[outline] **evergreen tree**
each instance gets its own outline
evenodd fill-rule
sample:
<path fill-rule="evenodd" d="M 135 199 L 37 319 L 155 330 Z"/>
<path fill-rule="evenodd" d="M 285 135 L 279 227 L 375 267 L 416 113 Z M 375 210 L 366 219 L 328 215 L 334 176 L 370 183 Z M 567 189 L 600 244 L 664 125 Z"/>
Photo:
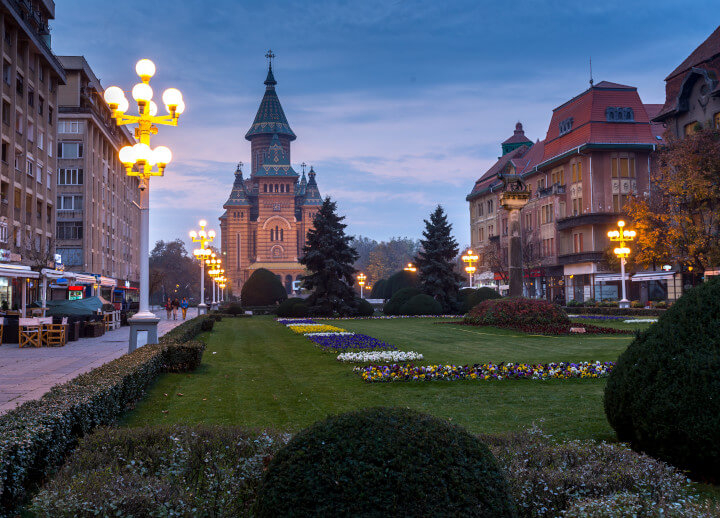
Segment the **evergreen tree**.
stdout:
<path fill-rule="evenodd" d="M 415 261 L 419 271 L 420 283 L 423 291 L 438 301 L 442 306 L 444 312 L 451 312 L 457 310 L 457 299 L 459 285 L 461 278 L 454 269 L 454 260 L 458 253 L 458 244 L 451 235 L 452 225 L 448 223 L 447 218 L 442 206 L 438 205 L 430 217 L 430 221 L 424 220 L 426 228 L 423 234 L 425 239 L 421 240 L 422 249 L 417 255 Z"/>
<path fill-rule="evenodd" d="M 353 266 L 358 257 L 356 250 L 349 245 L 354 238 L 345 235 L 346 225 L 341 222 L 346 218 L 336 215 L 336 204 L 327 196 L 313 221 L 314 228 L 307 233 L 307 243 L 303 249 L 304 255 L 300 261 L 310 273 L 302 279 L 304 287 L 312 291 L 308 301 L 312 315 L 351 315 L 357 311 L 356 297 L 352 287 L 355 280 L 354 275 L 356 271 Z"/>

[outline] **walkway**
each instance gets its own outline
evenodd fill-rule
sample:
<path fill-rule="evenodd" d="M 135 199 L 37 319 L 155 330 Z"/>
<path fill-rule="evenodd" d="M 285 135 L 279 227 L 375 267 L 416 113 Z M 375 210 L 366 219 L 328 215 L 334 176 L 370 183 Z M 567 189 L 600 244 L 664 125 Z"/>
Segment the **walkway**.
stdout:
<path fill-rule="evenodd" d="M 129 326 L 124 326 L 116 330 L 106 332 L 103 336 L 95 338 L 82 338 L 76 341 L 69 342 L 63 347 L 19 348 L 17 344 L 0 345 L 0 414 L 7 412 L 23 402 L 39 398 L 53 386 L 64 382 L 127 353 L 129 338 Z M 165 310 L 156 313 L 160 320 L 158 334 L 162 335 L 181 323 L 183 319 L 167 320 Z M 187 318 L 196 317 L 197 308 L 189 308 Z M 143 338 L 144 333 L 138 337 Z"/>

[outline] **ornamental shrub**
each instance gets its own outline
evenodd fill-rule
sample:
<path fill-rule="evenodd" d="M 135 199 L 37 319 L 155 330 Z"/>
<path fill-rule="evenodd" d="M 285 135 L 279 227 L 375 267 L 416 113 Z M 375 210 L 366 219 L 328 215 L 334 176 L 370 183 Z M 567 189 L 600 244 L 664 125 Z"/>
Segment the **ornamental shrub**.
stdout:
<path fill-rule="evenodd" d="M 487 287 L 482 287 L 474 290 L 465 290 L 461 291 L 462 298 L 461 301 L 461 310 L 464 315 L 466 313 L 480 303 L 486 300 L 497 299 L 501 298 L 501 295 L 494 289 Z"/>
<path fill-rule="evenodd" d="M 235 316 L 239 315 L 244 314 L 244 310 L 241 304 L 237 302 L 231 302 L 231 303 L 227 305 L 228 306 L 222 310 L 224 311 Z"/>
<path fill-rule="evenodd" d="M 511 517 L 516 515 L 508 484 L 491 452 L 480 440 L 463 429 L 446 421 L 408 409 L 379 407 L 329 417 L 298 433 L 272 460 L 260 486 L 254 508 L 256 517 L 299 516 L 450 516 Z"/>
<path fill-rule="evenodd" d="M 287 295 L 285 288 L 282 283 L 274 273 L 264 268 L 259 268 L 252 273 L 242 287 L 241 294 L 242 306 L 266 306 L 273 305 L 286 299 Z"/>
<path fill-rule="evenodd" d="M 547 301 L 522 297 L 486 300 L 475 306 L 465 315 L 464 322 L 475 325 L 485 325 L 503 327 L 512 327 L 520 325 L 537 326 L 570 326 L 570 321 L 566 313 L 558 306 Z"/>
<path fill-rule="evenodd" d="M 369 298 L 374 299 L 383 299 L 384 295 L 385 285 L 387 281 L 384 279 L 380 279 L 379 281 L 375 282 L 371 291 Z"/>
<path fill-rule="evenodd" d="M 375 310 L 372 304 L 364 299 L 358 299 L 358 311 L 357 316 L 372 316 Z"/>
<path fill-rule="evenodd" d="M 386 282 L 384 288 L 383 299 L 391 299 L 399 290 L 406 288 L 419 288 L 419 281 L 417 272 L 411 272 L 404 270 L 400 270 L 389 277 Z"/>
<path fill-rule="evenodd" d="M 422 293 L 418 288 L 414 288 L 404 288 L 396 292 L 384 306 L 383 311 L 385 315 L 398 315 L 401 307 L 413 297 Z"/>
<path fill-rule="evenodd" d="M 297 297 L 285 299 L 278 307 L 277 310 L 277 316 L 286 318 L 287 317 L 303 316 L 307 315 L 307 305 L 304 299 Z M 304 315 L 300 315 L 296 314 L 295 306 L 301 305 L 305 308 L 298 308 L 296 312 L 304 312 Z"/>
<path fill-rule="evenodd" d="M 620 357 L 606 384 L 604 402 L 607 418 L 620 440 L 629 442 L 633 447 L 702 476 L 707 476 L 718 481 L 720 477 L 720 374 L 720 279 L 713 279 L 689 290 L 658 318 L 658 322 L 639 334 Z"/>
<path fill-rule="evenodd" d="M 404 315 L 438 315 L 442 313 L 442 307 L 440 303 L 430 296 L 425 294 L 419 294 L 410 299 L 409 301 L 402 305 L 399 311 L 399 314 Z"/>

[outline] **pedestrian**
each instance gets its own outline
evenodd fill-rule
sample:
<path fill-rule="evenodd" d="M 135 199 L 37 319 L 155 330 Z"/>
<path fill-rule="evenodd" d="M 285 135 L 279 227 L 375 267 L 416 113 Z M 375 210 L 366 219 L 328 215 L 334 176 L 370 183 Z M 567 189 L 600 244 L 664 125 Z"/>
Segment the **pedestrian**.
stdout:
<path fill-rule="evenodd" d="M 173 320 L 177 320 L 177 316 L 179 307 L 180 307 L 180 303 L 178 299 L 176 298 L 172 300 L 172 308 Z"/>
<path fill-rule="evenodd" d="M 167 313 L 167 317 L 168 321 L 171 317 L 172 307 L 172 302 L 170 298 L 168 298 L 166 304 L 165 302 L 165 308 Z"/>
<path fill-rule="evenodd" d="M 182 310 L 182 317 L 184 321 L 186 318 L 187 312 L 188 306 L 189 308 L 189 303 L 186 297 L 184 297 L 181 302 L 180 306 Z"/>

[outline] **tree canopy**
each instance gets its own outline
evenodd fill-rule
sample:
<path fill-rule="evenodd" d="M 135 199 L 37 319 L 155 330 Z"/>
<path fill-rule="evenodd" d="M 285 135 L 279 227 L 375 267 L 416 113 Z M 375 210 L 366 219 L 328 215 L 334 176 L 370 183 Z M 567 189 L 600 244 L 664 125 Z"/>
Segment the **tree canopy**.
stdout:
<path fill-rule="evenodd" d="M 172 241 L 157 241 L 150 255 L 149 261 L 150 271 L 150 294 L 156 303 L 168 297 L 177 298 L 187 297 L 197 300 L 199 296 L 200 267 L 197 261 L 187 253 L 184 242 L 178 238 Z M 206 279 L 206 289 L 208 285 L 208 279 Z"/>

